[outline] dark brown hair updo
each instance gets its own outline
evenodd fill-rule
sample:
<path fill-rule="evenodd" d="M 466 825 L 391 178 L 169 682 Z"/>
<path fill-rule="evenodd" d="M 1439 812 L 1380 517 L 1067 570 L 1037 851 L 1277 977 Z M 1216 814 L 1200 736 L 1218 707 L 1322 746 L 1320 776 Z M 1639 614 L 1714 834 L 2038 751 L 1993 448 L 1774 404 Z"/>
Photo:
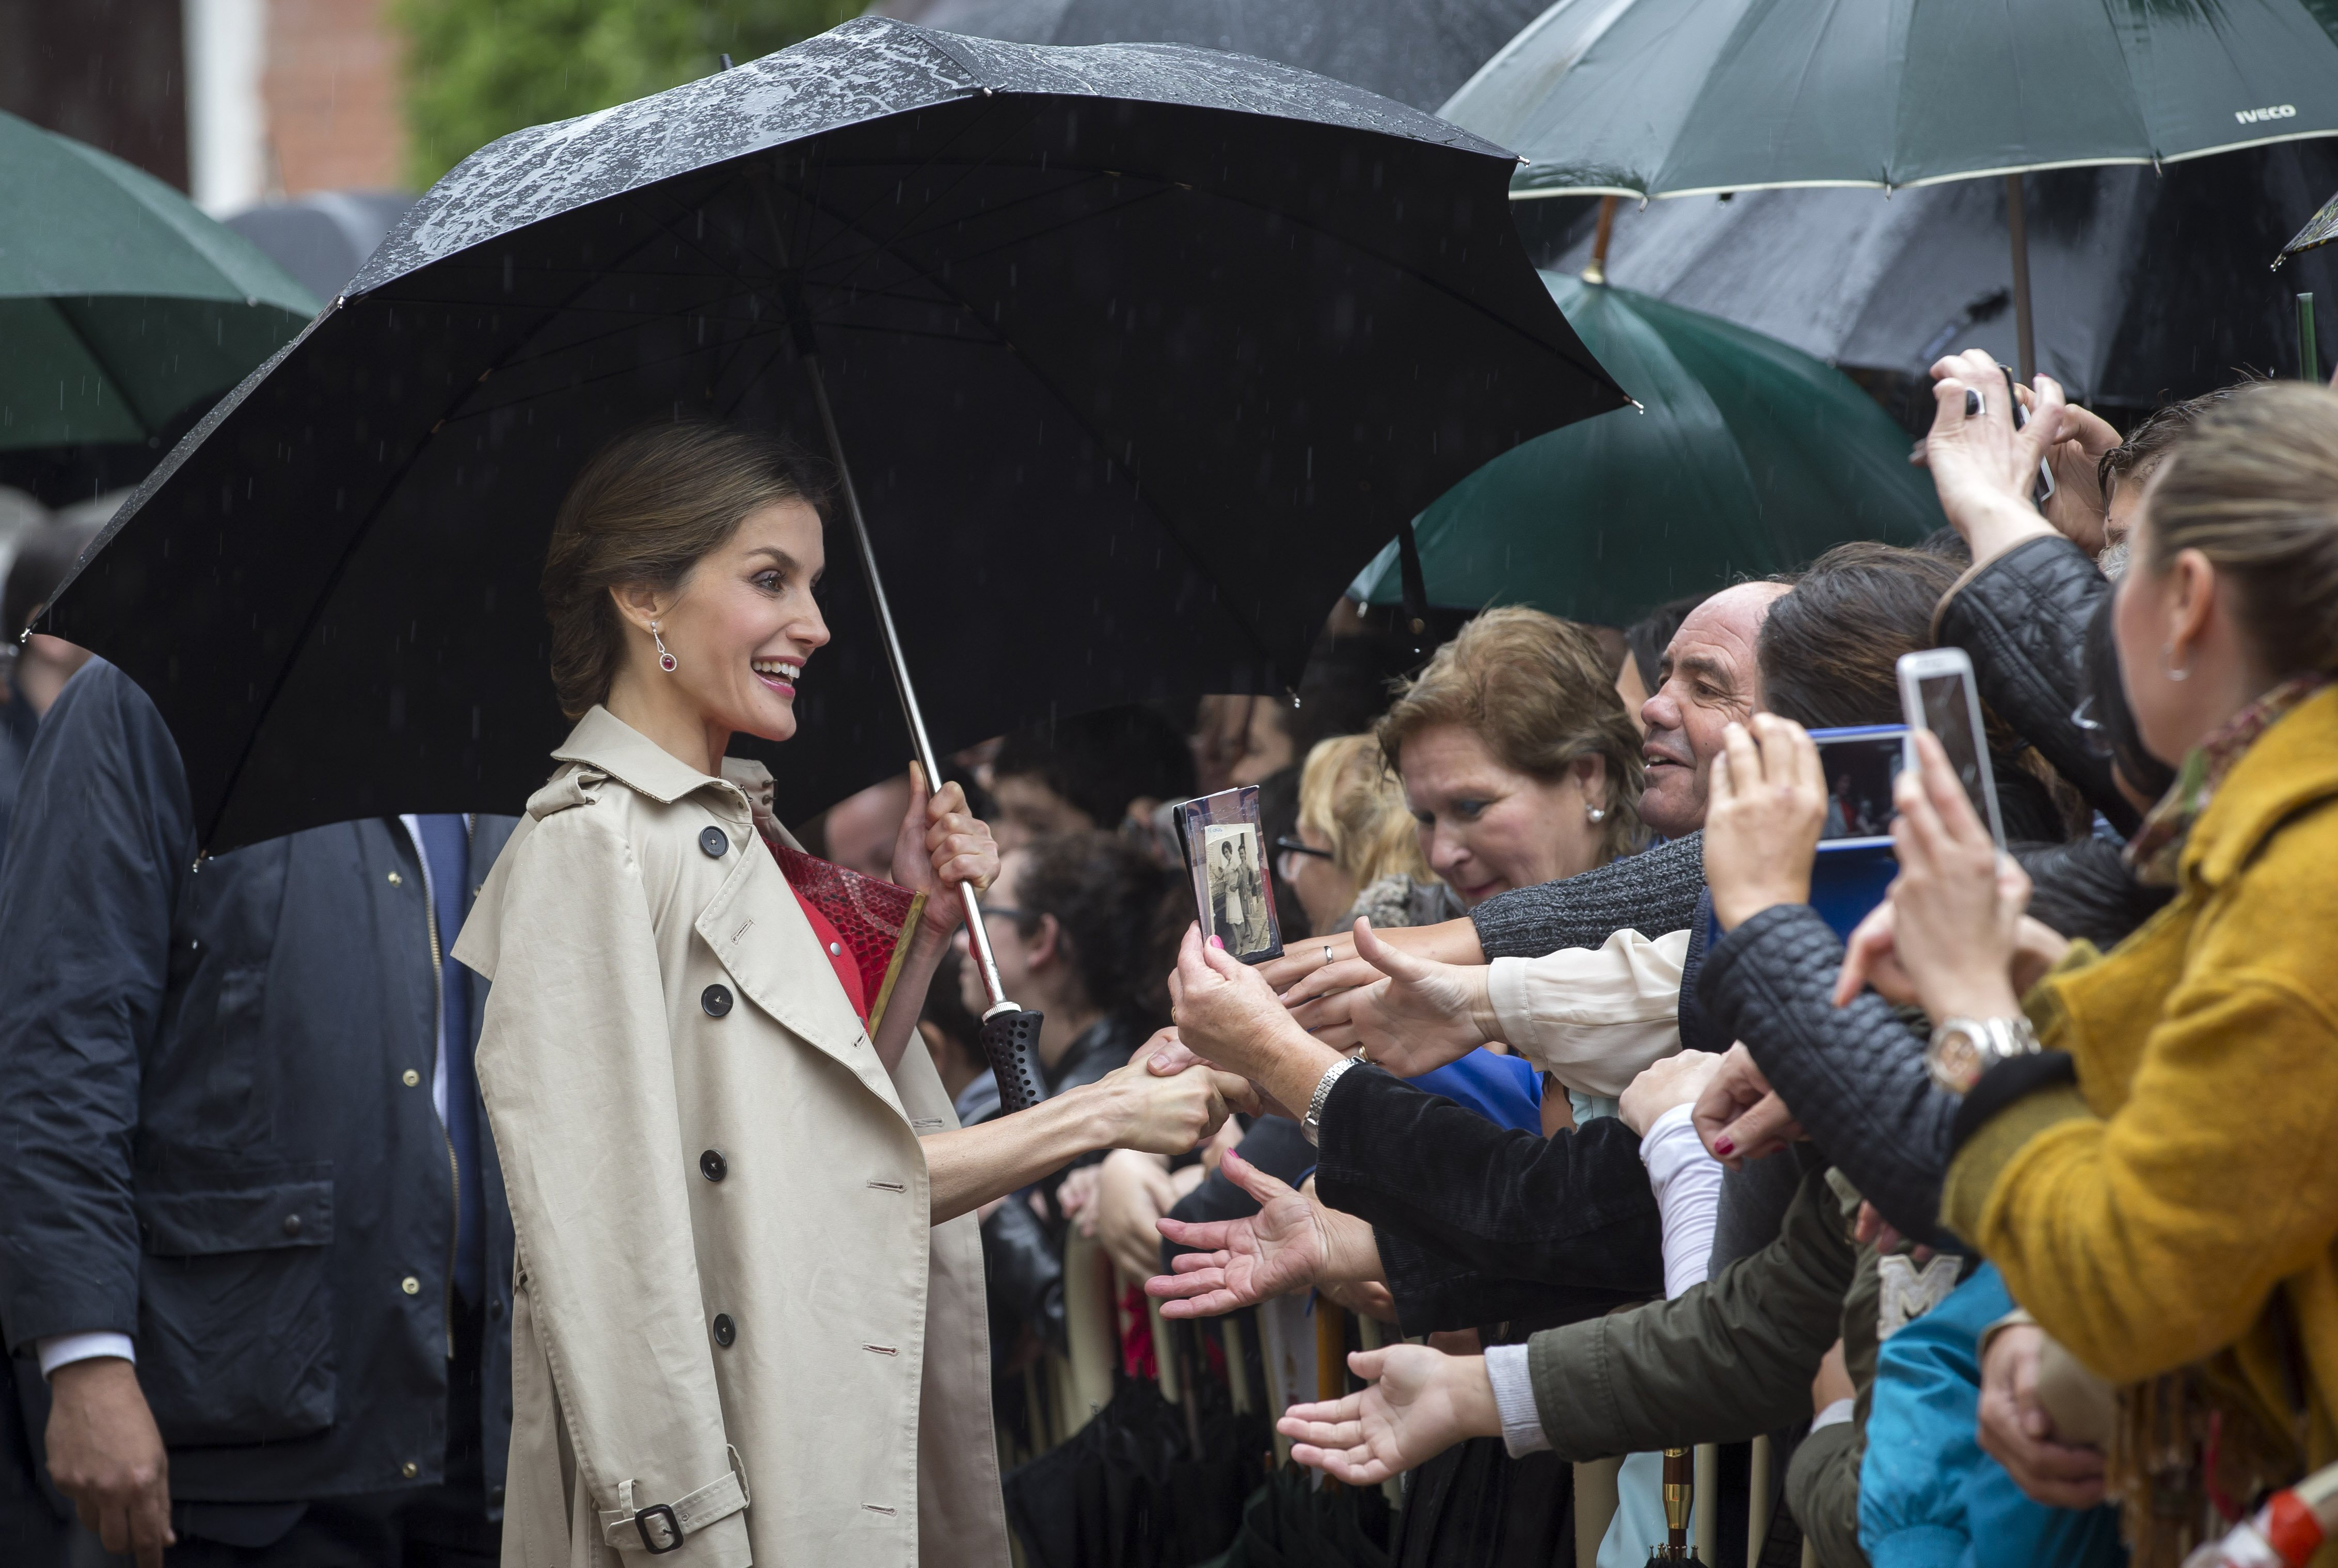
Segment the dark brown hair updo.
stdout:
<path fill-rule="evenodd" d="M 656 424 L 617 437 L 590 460 L 572 485 L 554 524 L 540 587 L 551 632 L 551 674 L 563 713 L 574 721 L 605 699 L 624 654 L 624 629 L 611 590 L 643 583 L 661 592 L 673 591 L 701 560 L 726 543 L 747 515 L 769 505 L 800 500 L 824 513 L 826 477 L 815 461 L 783 439 L 706 421 Z"/>

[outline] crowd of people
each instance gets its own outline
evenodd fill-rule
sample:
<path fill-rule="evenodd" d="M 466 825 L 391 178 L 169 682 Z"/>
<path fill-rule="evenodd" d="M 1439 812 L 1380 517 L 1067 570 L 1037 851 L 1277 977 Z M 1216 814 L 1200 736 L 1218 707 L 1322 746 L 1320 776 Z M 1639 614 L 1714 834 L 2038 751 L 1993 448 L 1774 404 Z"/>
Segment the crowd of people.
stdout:
<path fill-rule="evenodd" d="M 1621 630 L 1488 608 L 1431 650 L 1345 607 L 1297 700 L 1225 695 L 1068 717 L 872 787 L 791 832 L 731 736 L 793 737 L 793 685 L 822 646 L 823 473 L 781 443 L 708 424 L 651 426 L 594 457 L 562 505 L 544 578 L 554 681 L 574 730 L 518 816 L 393 816 L 201 856 L 175 741 L 135 683 L 50 638 L 18 654 L 0 720 L 0 897 L 1 1232 L 0 1556 L 29 1564 L 86 1561 L 92 1541 L 145 1563 L 901 1562 L 1041 1564 L 1298 1561 L 1425 1565 L 1639 1563 L 1684 1528 L 1681 1454 L 1714 1447 L 1693 1498 L 1721 1563 L 2176 1565 L 2338 1455 L 2338 1191 L 2318 1166 L 2338 1055 L 2338 968 L 2313 957 L 2338 914 L 2338 391 L 2260 381 L 2164 408 L 2123 435 L 2039 378 L 2019 426 L 1996 365 L 1968 353 L 1940 361 L 1926 463 L 1951 527 L 1914 547 L 1850 542 L 1794 572 L 1673 602 Z M 1900 658 L 1939 647 L 1970 657 L 2004 843 L 1929 734 L 1881 801 L 1829 786 L 1809 731 L 1901 722 Z M 1199 918 L 1174 807 L 1254 783 L 1267 860 L 1240 914 Z M 1847 934 L 1812 906 L 1820 841 L 1853 830 L 1890 834 L 1897 874 Z M 984 1044 L 985 965 L 1038 1024 L 1039 1104 L 1009 1115 Z M 1118 1392 L 1066 1422 L 1063 1367 L 1101 1311 Z M 74 552 L 20 554 L 5 612 L 23 624 Z M 1348 1358 L 1292 1370 L 1292 1309 L 1308 1301 Z M 1281 956 L 1245 965 L 1223 939 L 1272 901 Z"/>

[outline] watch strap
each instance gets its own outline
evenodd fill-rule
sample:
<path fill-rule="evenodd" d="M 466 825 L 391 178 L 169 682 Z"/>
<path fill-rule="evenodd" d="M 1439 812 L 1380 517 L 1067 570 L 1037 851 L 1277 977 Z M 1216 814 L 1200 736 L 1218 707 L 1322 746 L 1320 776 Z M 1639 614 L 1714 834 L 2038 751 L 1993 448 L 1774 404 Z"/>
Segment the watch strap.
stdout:
<path fill-rule="evenodd" d="M 1345 1057 L 1331 1065 L 1318 1081 L 1301 1122 L 1302 1132 L 1311 1146 L 1318 1146 L 1321 1115 L 1331 1089 L 1342 1075 L 1359 1064 L 1360 1057 Z"/>

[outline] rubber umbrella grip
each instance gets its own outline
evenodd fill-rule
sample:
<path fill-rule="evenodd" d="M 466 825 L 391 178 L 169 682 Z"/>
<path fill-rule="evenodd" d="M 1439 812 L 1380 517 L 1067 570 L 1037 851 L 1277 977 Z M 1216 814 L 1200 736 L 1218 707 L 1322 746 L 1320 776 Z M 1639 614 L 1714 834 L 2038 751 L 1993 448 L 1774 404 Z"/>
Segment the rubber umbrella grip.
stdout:
<path fill-rule="evenodd" d="M 995 1073 L 1004 1112 L 1012 1114 L 1036 1106 L 1046 1095 L 1038 1053 L 1038 1038 L 1044 1014 L 1035 1011 L 1018 1010 L 997 1014 L 983 1020 L 981 1034 L 983 1046 Z"/>

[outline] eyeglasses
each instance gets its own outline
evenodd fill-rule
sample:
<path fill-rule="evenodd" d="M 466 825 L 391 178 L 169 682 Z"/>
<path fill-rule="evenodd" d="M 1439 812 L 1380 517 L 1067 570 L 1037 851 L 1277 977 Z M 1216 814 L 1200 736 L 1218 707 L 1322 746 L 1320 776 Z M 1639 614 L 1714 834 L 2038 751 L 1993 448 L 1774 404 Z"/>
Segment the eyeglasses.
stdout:
<path fill-rule="evenodd" d="M 1278 837 L 1273 842 L 1273 848 L 1279 853 L 1296 854 L 1330 859 L 1334 858 L 1334 851 L 1310 846 L 1296 838 L 1286 837 Z"/>
<path fill-rule="evenodd" d="M 1036 918 L 1036 913 L 1007 906 L 977 904 L 977 911 L 986 920 L 992 917 L 1000 917 L 1019 921 Z"/>

